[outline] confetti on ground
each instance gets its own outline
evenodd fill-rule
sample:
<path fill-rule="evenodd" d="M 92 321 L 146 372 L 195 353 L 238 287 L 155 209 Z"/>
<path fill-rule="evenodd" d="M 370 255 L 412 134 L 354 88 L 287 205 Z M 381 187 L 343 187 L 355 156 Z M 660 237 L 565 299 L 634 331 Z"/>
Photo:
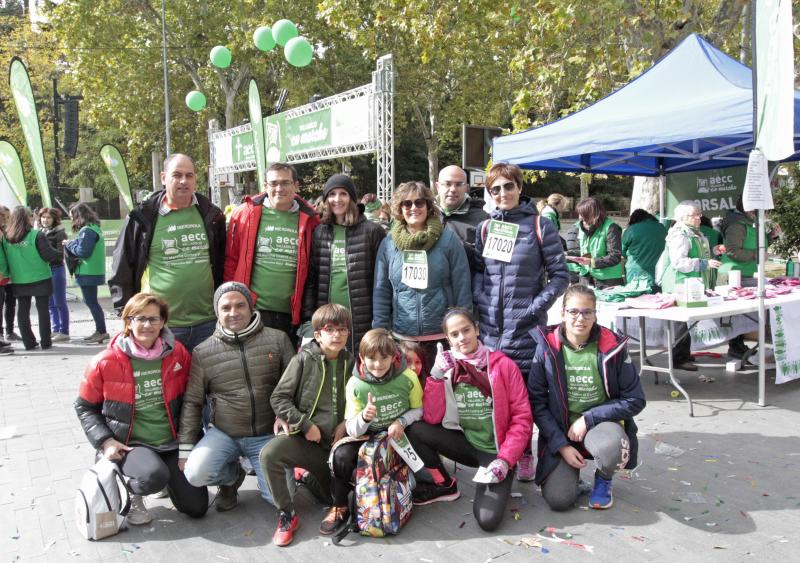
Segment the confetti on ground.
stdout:
<path fill-rule="evenodd" d="M 701 374 L 698 378 L 699 381 L 703 383 L 713 383 L 715 382 L 715 378 L 706 376 Z"/>
<path fill-rule="evenodd" d="M 594 547 L 589 545 L 582 544 L 571 540 L 573 536 L 568 532 L 558 532 L 554 527 L 546 527 L 541 530 L 537 537 L 545 540 L 563 544 L 573 548 L 589 552 L 590 553 L 594 553 Z"/>
<path fill-rule="evenodd" d="M 749 517 L 748 516 L 748 514 L 744 511 L 740 511 L 740 515 L 745 518 Z"/>
<path fill-rule="evenodd" d="M 512 552 L 505 552 L 486 559 L 485 563 L 490 563 L 495 560 L 503 557 L 510 554 Z"/>
<path fill-rule="evenodd" d="M 696 492 L 688 492 L 686 496 L 688 502 L 695 504 L 707 504 L 706 500 L 702 493 Z"/>
<path fill-rule="evenodd" d="M 251 529 L 247 529 L 243 534 L 243 535 L 248 537 L 253 535 L 254 531 Z"/>
<path fill-rule="evenodd" d="M 219 559 L 226 560 L 230 560 L 230 558 L 220 555 L 215 556 Z"/>
<path fill-rule="evenodd" d="M 632 539 L 643 543 L 645 542 L 647 538 L 643 536 L 631 536 Z"/>
<path fill-rule="evenodd" d="M 526 537 L 519 540 L 516 545 L 518 545 L 526 548 L 542 548 L 541 541 L 533 537 Z"/>
<path fill-rule="evenodd" d="M 691 483 L 686 481 L 680 481 L 680 483 L 686 486 L 691 486 Z"/>
<path fill-rule="evenodd" d="M 518 492 L 512 492 L 511 495 L 512 498 L 523 498 L 523 497 L 522 493 Z"/>
<path fill-rule="evenodd" d="M 716 545 L 712 547 L 714 548 L 712 549 L 720 550 L 724 550 L 728 548 L 725 546 L 720 545 Z"/>
<path fill-rule="evenodd" d="M 666 456 L 671 457 L 678 457 L 684 454 L 685 450 L 681 448 L 665 442 L 661 441 L 657 441 L 654 447 L 654 452 L 657 454 Z"/>
<path fill-rule="evenodd" d="M 458 527 L 461 528 L 463 528 L 465 525 L 465 521 L 462 521 Z"/>
<path fill-rule="evenodd" d="M 708 527 L 715 527 L 719 525 L 715 522 L 709 522 L 704 524 Z"/>
<path fill-rule="evenodd" d="M 515 512 L 514 515 L 514 519 L 517 521 L 521 520 L 521 514 L 519 512 Z"/>

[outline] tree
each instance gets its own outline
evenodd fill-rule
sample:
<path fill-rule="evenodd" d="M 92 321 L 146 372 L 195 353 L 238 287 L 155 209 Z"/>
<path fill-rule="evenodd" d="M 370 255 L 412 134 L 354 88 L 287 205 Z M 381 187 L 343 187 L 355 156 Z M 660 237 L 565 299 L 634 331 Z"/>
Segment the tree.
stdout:
<path fill-rule="evenodd" d="M 508 94 L 512 91 L 505 49 L 501 49 L 502 41 L 498 41 L 507 31 L 512 23 L 505 2 L 481 0 L 409 0 L 402 2 L 390 0 L 321 0 L 319 7 L 321 16 L 331 25 L 341 30 L 348 40 L 364 49 L 365 56 L 373 58 L 389 52 L 394 55 L 397 72 L 397 115 L 412 119 L 425 143 L 431 184 L 438 176 L 438 157 L 442 141 L 458 137 L 462 123 L 492 124 L 501 122 L 508 113 Z"/>

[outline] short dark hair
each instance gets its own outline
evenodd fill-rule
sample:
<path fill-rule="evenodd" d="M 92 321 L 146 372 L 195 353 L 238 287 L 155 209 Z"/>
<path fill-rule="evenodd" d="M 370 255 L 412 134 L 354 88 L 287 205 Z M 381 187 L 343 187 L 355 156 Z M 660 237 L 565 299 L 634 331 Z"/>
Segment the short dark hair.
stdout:
<path fill-rule="evenodd" d="M 297 182 L 298 180 L 297 172 L 293 165 L 277 162 L 269 166 L 266 172 L 275 171 L 280 171 L 289 170 L 291 173 L 293 182 Z"/>
<path fill-rule="evenodd" d="M 53 222 L 52 227 L 58 227 L 61 223 L 62 215 L 60 209 L 44 207 L 39 210 L 38 216 L 41 221 L 41 217 L 46 214 L 50 216 Z"/>
<path fill-rule="evenodd" d="M 449 320 L 454 317 L 458 316 L 462 316 L 466 318 L 474 327 L 477 327 L 477 321 L 473 313 L 469 310 L 463 307 L 455 307 L 447 310 L 443 318 L 442 325 L 442 331 L 445 335 L 447 332 L 446 327 Z"/>
<path fill-rule="evenodd" d="M 379 328 L 370 330 L 363 336 L 359 346 L 359 354 L 363 357 L 368 358 L 372 358 L 378 355 L 385 357 L 394 357 L 398 350 L 398 346 L 391 334 L 388 330 Z"/>
<path fill-rule="evenodd" d="M 518 165 L 505 162 L 497 162 L 489 170 L 486 178 L 485 185 L 488 189 L 494 181 L 500 176 L 512 179 L 521 190 L 523 186 L 522 170 Z"/>
<path fill-rule="evenodd" d="M 329 303 L 321 306 L 314 313 L 311 320 L 313 332 L 321 331 L 324 326 L 330 324 L 341 326 L 346 326 L 349 330 L 352 326 L 351 315 L 347 308 L 341 305 Z"/>
<path fill-rule="evenodd" d="M 411 181 L 399 184 L 392 195 L 391 206 L 391 217 L 400 223 L 405 224 L 401 206 L 403 201 L 410 198 L 414 194 L 418 194 L 418 197 L 426 201 L 428 213 L 428 219 L 432 216 L 440 216 L 436 207 L 433 193 L 429 187 L 420 181 Z"/>
<path fill-rule="evenodd" d="M 130 335 L 130 318 L 136 316 L 141 313 L 144 309 L 150 305 L 154 305 L 158 306 L 160 315 L 165 327 L 168 320 L 168 305 L 162 298 L 148 293 L 139 293 L 131 297 L 125 305 L 121 314 L 124 324 L 123 329 L 123 333 L 126 337 Z"/>
<path fill-rule="evenodd" d="M 637 223 L 649 220 L 657 220 L 655 216 L 643 209 L 639 208 L 632 212 L 629 218 L 629 226 Z"/>
<path fill-rule="evenodd" d="M 71 207 L 70 211 L 70 215 L 72 222 L 72 231 L 77 232 L 86 225 L 94 224 L 100 227 L 100 220 L 96 212 L 85 203 L 79 203 Z"/>

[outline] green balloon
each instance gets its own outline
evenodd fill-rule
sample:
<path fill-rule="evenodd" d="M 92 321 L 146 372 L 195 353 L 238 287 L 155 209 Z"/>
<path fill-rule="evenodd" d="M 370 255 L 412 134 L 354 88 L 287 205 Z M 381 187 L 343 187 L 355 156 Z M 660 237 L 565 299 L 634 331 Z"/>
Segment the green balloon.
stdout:
<path fill-rule="evenodd" d="M 262 26 L 257 28 L 253 36 L 254 43 L 257 48 L 262 51 L 271 51 L 276 46 L 276 42 L 273 37 L 271 28 L 267 26 Z"/>
<path fill-rule="evenodd" d="M 284 49 L 284 54 L 287 61 L 292 65 L 296 67 L 305 67 L 311 63 L 313 56 L 313 49 L 310 43 L 303 37 L 295 37 L 288 41 Z"/>
<path fill-rule="evenodd" d="M 278 45 L 285 46 L 289 40 L 298 36 L 298 31 L 296 25 L 291 21 L 287 19 L 281 19 L 274 24 L 272 28 L 272 35 Z"/>
<path fill-rule="evenodd" d="M 211 49 L 209 58 L 212 64 L 217 67 L 223 69 L 231 65 L 232 56 L 230 50 L 224 46 L 218 45 Z"/>
<path fill-rule="evenodd" d="M 189 92 L 186 96 L 185 101 L 186 105 L 193 111 L 198 112 L 206 107 L 206 99 L 204 95 L 201 91 L 194 90 Z"/>

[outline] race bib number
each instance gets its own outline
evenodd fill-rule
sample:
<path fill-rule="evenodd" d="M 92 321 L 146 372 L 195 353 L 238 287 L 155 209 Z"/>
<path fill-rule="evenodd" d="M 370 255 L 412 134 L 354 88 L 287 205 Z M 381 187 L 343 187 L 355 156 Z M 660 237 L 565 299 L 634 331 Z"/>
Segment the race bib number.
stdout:
<path fill-rule="evenodd" d="M 512 261 L 511 260 L 516 241 L 519 225 L 494 220 L 490 220 L 488 227 L 488 232 L 483 251 L 483 257 L 497 260 L 508 263 Z"/>
<path fill-rule="evenodd" d="M 413 472 L 417 472 L 423 468 L 424 464 L 414 449 L 407 437 L 404 435 L 398 440 L 390 438 L 389 442 L 397 453 L 406 463 Z"/>
<path fill-rule="evenodd" d="M 426 289 L 428 286 L 428 272 L 427 253 L 424 251 L 403 251 L 403 261 L 401 277 L 401 282 L 409 287 L 417 289 Z"/>

